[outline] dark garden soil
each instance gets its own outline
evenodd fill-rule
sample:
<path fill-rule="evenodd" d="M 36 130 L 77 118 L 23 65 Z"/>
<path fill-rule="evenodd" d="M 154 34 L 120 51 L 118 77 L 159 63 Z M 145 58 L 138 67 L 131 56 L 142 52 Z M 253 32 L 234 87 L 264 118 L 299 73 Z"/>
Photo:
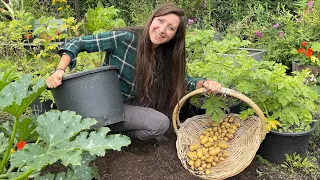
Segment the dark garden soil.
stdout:
<path fill-rule="evenodd" d="M 152 142 L 134 140 L 128 147 L 123 147 L 121 151 L 107 151 L 104 157 L 97 158 L 94 162 L 98 168 L 102 179 L 105 180 L 199 180 L 200 178 L 193 175 L 183 167 L 177 155 L 176 148 L 176 136 L 172 127 L 171 126 L 165 135 L 169 138 L 169 142 L 160 144 Z M 259 179 L 268 180 L 308 180 L 314 179 L 302 173 L 296 172 L 294 173 L 288 172 L 282 168 L 278 164 L 264 163 L 258 160 L 258 157 L 255 157 L 251 164 L 247 168 L 237 175 L 228 179 L 233 180 L 255 180 Z M 190 112 L 186 115 L 181 114 L 180 110 L 180 119 L 186 119 L 193 116 Z"/>
<path fill-rule="evenodd" d="M 196 180 L 201 179 L 185 170 L 177 156 L 176 149 L 176 137 L 172 127 L 165 135 L 170 139 L 168 143 L 164 144 L 158 144 L 150 142 L 138 141 L 134 141 L 127 147 L 122 148 L 122 151 L 110 151 L 106 152 L 105 156 L 97 158 L 94 162 L 98 167 L 101 179 L 106 180 Z M 296 173 L 295 174 L 284 172 L 276 167 L 279 165 L 274 165 L 268 166 L 262 163 L 255 158 L 251 164 L 243 171 L 234 177 L 228 178 L 231 180 L 255 180 L 259 179 L 272 180 L 302 180 L 313 179 L 310 177 Z"/>

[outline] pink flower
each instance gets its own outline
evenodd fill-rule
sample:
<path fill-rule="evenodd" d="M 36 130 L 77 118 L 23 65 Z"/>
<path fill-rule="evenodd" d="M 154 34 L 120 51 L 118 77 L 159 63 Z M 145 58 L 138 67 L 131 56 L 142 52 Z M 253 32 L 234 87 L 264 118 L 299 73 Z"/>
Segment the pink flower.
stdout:
<path fill-rule="evenodd" d="M 188 19 L 188 25 L 190 25 L 194 23 L 194 19 Z"/>
<path fill-rule="evenodd" d="M 279 32 L 279 36 L 282 37 L 284 37 L 284 32 L 280 31 L 282 32 Z"/>
<path fill-rule="evenodd" d="M 279 23 L 277 23 L 272 26 L 272 27 L 276 29 L 277 28 L 279 27 Z"/>
<path fill-rule="evenodd" d="M 313 7 L 313 3 L 315 2 L 311 1 L 308 1 L 307 5 L 310 9 L 311 8 Z"/>
<path fill-rule="evenodd" d="M 256 35 L 259 37 L 263 37 L 265 35 L 259 31 L 256 31 Z"/>

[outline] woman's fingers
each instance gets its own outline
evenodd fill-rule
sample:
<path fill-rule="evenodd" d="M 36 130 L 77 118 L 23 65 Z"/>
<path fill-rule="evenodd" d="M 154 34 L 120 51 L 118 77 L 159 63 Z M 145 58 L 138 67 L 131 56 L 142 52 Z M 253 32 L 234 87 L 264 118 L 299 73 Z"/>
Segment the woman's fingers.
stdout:
<path fill-rule="evenodd" d="M 203 84 L 203 85 L 207 90 L 208 93 L 216 94 L 217 93 L 220 91 L 222 86 L 221 85 L 221 84 L 215 81 L 210 80 L 206 80 Z"/>
<path fill-rule="evenodd" d="M 47 78 L 46 83 L 49 89 L 50 88 L 55 88 L 61 85 L 62 83 L 62 78 L 64 74 L 64 72 L 59 70 L 56 71 L 51 75 Z"/>

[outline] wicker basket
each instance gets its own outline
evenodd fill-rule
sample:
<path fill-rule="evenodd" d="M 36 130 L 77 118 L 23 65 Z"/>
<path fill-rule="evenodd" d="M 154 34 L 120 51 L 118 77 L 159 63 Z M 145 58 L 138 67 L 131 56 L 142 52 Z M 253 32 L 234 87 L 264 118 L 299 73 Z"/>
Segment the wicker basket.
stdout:
<path fill-rule="evenodd" d="M 198 94 L 204 93 L 206 89 L 202 88 L 191 92 L 182 98 L 176 106 L 174 110 L 172 119 L 173 121 L 173 126 L 177 136 L 176 146 L 177 150 L 177 155 L 185 169 L 194 175 L 204 179 L 225 179 L 233 176 L 244 170 L 252 161 L 255 156 L 258 149 L 266 134 L 265 117 L 260 109 L 251 99 L 240 93 L 227 88 L 221 88 L 220 93 L 235 97 L 241 100 L 251 106 L 255 110 L 259 117 L 253 116 L 244 121 L 240 121 L 241 126 L 237 130 L 232 140 L 228 142 L 229 146 L 227 150 L 229 154 L 229 157 L 219 163 L 215 166 L 210 168 L 210 173 L 206 174 L 201 171 L 192 170 L 187 163 L 189 160 L 185 153 L 189 150 L 189 144 L 199 143 L 199 139 L 200 135 L 207 127 L 208 122 L 212 122 L 211 118 L 204 115 L 198 115 L 188 119 L 184 122 L 180 124 L 179 117 L 179 113 L 180 109 L 186 100 L 191 97 Z"/>

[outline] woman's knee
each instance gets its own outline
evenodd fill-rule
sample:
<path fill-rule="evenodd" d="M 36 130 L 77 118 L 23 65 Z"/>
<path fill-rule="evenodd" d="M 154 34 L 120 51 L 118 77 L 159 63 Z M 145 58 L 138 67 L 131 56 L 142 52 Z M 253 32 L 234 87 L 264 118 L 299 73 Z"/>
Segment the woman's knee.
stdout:
<path fill-rule="evenodd" d="M 164 134 L 169 128 L 170 126 L 170 122 L 169 118 L 165 115 L 155 110 L 154 109 L 154 113 L 148 118 L 151 118 L 147 121 L 148 127 L 148 128 L 151 132 L 155 136 Z"/>

